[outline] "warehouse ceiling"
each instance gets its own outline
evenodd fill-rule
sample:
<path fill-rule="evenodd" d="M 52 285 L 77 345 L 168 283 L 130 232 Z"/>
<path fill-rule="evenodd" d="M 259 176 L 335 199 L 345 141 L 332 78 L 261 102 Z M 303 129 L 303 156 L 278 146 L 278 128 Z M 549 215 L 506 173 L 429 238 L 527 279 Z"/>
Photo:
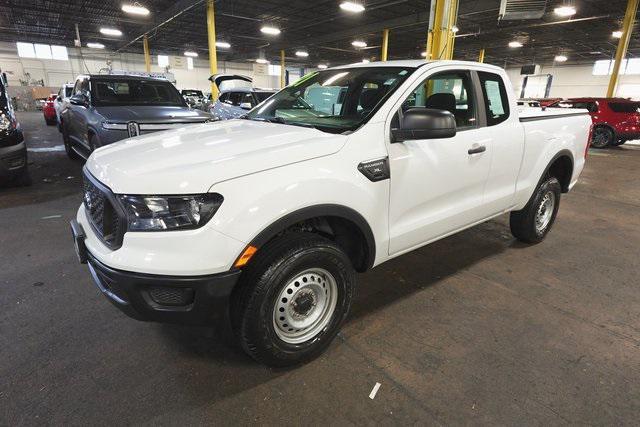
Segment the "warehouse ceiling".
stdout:
<path fill-rule="evenodd" d="M 279 49 L 286 49 L 288 63 L 313 66 L 320 62 L 335 65 L 379 57 L 382 29 L 390 27 L 389 59 L 418 58 L 424 47 L 429 16 L 429 0 L 367 0 L 364 13 L 354 14 L 340 10 L 338 0 L 220 0 L 215 2 L 217 38 L 231 44 L 230 49 L 218 49 L 219 60 L 252 61 L 263 52 L 267 59 L 277 61 Z M 98 42 L 115 51 L 142 53 L 142 35 L 148 33 L 152 54 L 182 55 L 185 50 L 197 51 L 202 59 L 207 57 L 206 1 L 202 0 L 137 0 L 151 11 L 149 17 L 138 17 L 121 12 L 122 0 L 5 0 L 0 5 L 0 40 L 73 45 L 76 23 L 83 43 Z M 627 0 L 539 0 L 547 6 L 541 19 L 510 21 L 498 21 L 500 0 L 459 0 L 458 31 L 455 43 L 454 58 L 475 60 L 481 47 L 486 49 L 485 61 L 503 66 L 530 63 L 551 63 L 557 54 L 567 55 L 570 63 L 584 63 L 613 57 L 618 40 L 611 36 L 612 31 L 621 29 Z M 577 14 L 569 18 L 555 16 L 553 9 L 567 3 L 576 7 Z M 630 43 L 630 56 L 640 56 L 640 38 L 637 28 Z M 275 26 L 283 31 L 277 37 L 260 33 L 260 27 L 264 24 Z M 104 36 L 99 31 L 99 27 L 114 27 L 124 32 L 121 37 Z M 356 49 L 350 45 L 356 38 L 369 44 L 366 49 Z M 303 61 L 293 55 L 296 50 L 307 50 L 311 55 Z M 518 39 L 525 45 L 521 48 L 508 48 L 507 42 Z"/>

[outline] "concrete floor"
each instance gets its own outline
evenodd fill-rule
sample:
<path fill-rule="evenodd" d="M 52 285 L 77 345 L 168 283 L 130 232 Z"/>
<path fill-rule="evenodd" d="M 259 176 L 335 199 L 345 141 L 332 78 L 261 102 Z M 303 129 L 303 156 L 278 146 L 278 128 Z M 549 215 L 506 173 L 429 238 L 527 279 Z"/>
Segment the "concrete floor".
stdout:
<path fill-rule="evenodd" d="M 106 301 L 91 281 L 87 269 L 76 262 L 67 224 L 80 202 L 80 164 L 69 161 L 64 152 L 31 152 L 33 187 L 0 190 L 0 425 L 35 424 L 180 424 L 185 423 L 352 424 L 636 424 L 640 418 L 640 190 L 640 146 L 625 146 L 591 153 L 585 172 L 575 190 L 563 198 L 558 219 L 546 241 L 532 248 L 518 243 L 509 234 L 506 215 L 389 262 L 360 277 L 358 292 L 349 321 L 328 352 L 314 362 L 294 370 L 273 370 L 256 364 L 243 354 L 226 331 L 142 323 L 127 318 Z M 30 149 L 60 146 L 62 140 L 54 127 L 46 127 L 40 113 L 20 114 Z M 374 400 L 368 397 L 376 381 L 382 384 Z"/>

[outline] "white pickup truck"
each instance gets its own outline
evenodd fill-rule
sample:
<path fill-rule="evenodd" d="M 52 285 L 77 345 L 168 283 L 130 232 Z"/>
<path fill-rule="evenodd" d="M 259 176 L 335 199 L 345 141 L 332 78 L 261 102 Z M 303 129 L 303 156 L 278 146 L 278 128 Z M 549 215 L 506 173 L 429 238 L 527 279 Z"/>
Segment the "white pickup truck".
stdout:
<path fill-rule="evenodd" d="M 261 363 L 282 366 L 304 362 L 320 354 L 331 342 L 348 315 L 355 286 L 355 271 L 363 272 L 393 258 L 501 214 L 510 212 L 511 230 L 516 239 L 533 244 L 542 241 L 554 222 L 562 193 L 570 190 L 583 170 L 592 122 L 586 111 L 526 109 L 518 113 L 516 101 L 504 70 L 490 65 L 456 61 L 391 61 L 345 66 L 311 73 L 266 100 L 240 119 L 197 125 L 132 138 L 95 150 L 84 167 L 84 201 L 71 225 L 79 260 L 87 264 L 95 282 L 111 302 L 133 318 L 165 322 L 206 323 L 227 315 L 244 349 Z"/>

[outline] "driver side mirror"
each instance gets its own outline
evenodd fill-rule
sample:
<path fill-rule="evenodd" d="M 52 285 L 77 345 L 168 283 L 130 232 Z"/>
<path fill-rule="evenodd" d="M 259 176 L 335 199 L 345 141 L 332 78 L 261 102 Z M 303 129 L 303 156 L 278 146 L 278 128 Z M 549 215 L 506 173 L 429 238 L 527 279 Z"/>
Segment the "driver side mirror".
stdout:
<path fill-rule="evenodd" d="M 412 140 L 431 139 L 450 138 L 456 136 L 456 120 L 454 114 L 445 110 L 434 109 L 419 107 L 414 107 L 401 114 L 399 118 L 400 123 L 398 128 L 392 128 L 392 142 L 394 143 Z"/>
<path fill-rule="evenodd" d="M 239 107 L 246 110 L 251 110 L 252 106 L 251 107 L 251 103 L 247 102 L 242 102 L 244 103 L 240 103 Z"/>
<path fill-rule="evenodd" d="M 88 107 L 89 105 L 89 99 L 87 95 L 83 94 L 76 94 L 69 98 L 70 103 L 74 105 L 78 105 Z"/>

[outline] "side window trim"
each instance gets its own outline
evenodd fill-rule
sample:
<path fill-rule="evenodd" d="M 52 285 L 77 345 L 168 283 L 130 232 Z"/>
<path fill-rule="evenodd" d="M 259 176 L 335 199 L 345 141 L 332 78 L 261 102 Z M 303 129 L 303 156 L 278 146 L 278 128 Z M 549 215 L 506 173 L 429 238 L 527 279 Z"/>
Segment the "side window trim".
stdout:
<path fill-rule="evenodd" d="M 476 99 L 477 117 L 476 115 L 477 124 L 477 128 L 487 127 L 487 123 L 486 106 L 483 92 L 480 79 L 477 70 L 470 70 L 471 77 L 472 83 L 474 90 L 474 98 Z"/>

